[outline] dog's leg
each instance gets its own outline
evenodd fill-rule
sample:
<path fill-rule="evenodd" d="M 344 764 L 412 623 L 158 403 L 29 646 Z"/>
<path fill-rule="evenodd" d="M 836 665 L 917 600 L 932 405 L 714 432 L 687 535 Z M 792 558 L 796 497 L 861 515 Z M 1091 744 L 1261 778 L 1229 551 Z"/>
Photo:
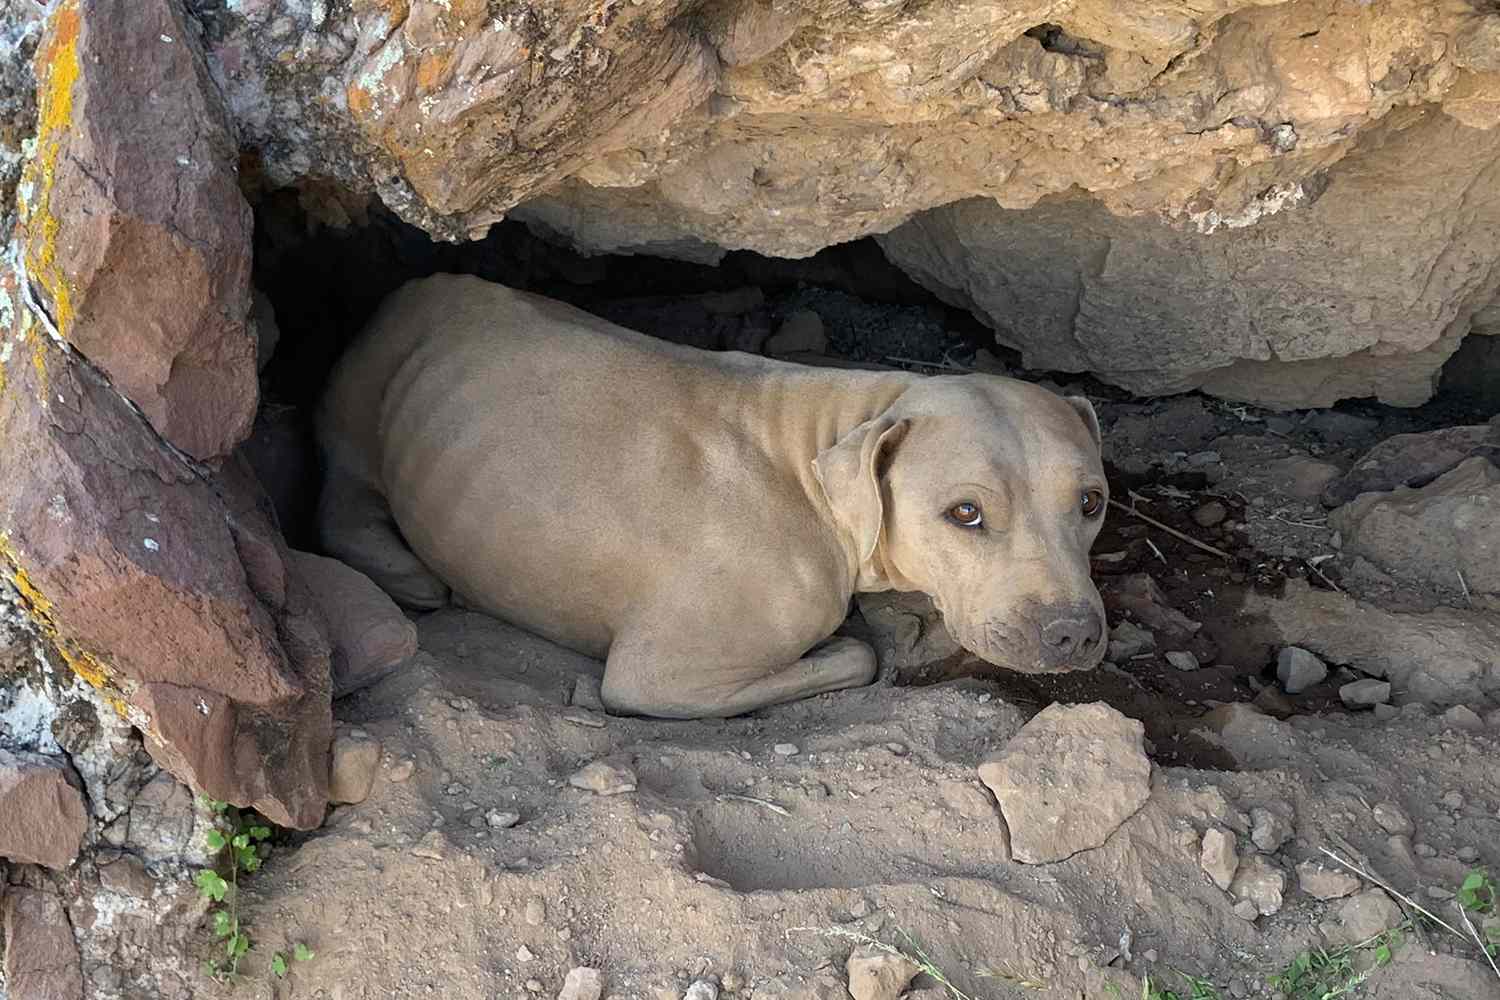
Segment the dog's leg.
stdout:
<path fill-rule="evenodd" d="M 847 637 L 833 637 L 790 664 L 770 668 L 718 669 L 697 659 L 690 662 L 667 661 L 618 638 L 611 648 L 602 688 L 603 702 L 613 712 L 668 718 L 713 718 L 732 717 L 764 707 L 871 683 L 878 669 L 873 649 L 863 642 Z"/>
<path fill-rule="evenodd" d="M 405 543 L 383 496 L 367 485 L 331 468 L 324 483 L 318 509 L 319 538 L 325 551 L 368 576 L 399 604 L 414 610 L 430 610 L 445 607 L 449 594 L 447 586 L 426 568 Z"/>

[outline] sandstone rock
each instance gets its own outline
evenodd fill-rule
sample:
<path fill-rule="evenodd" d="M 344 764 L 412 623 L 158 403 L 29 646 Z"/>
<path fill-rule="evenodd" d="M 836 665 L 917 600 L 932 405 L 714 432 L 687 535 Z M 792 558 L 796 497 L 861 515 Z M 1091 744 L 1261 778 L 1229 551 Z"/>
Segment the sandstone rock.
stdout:
<path fill-rule="evenodd" d="M 1316 862 L 1306 861 L 1299 864 L 1296 869 L 1299 886 L 1302 891 L 1321 901 L 1327 901 L 1348 896 L 1359 889 L 1361 884 L 1359 879 L 1353 875 L 1342 870 L 1329 869 Z"/>
<path fill-rule="evenodd" d="M 1474 594 L 1500 593 L 1500 469 L 1486 457 L 1474 455 L 1423 488 L 1401 488 L 1386 494 L 1364 494 L 1333 513 L 1329 522 L 1343 534 L 1345 552 L 1363 556 L 1394 576 L 1435 584 L 1448 589 L 1466 588 Z"/>
<path fill-rule="evenodd" d="M 923 594 L 891 591 L 856 595 L 855 602 L 868 629 L 860 635 L 874 647 L 881 673 L 907 676 L 930 664 L 941 661 L 961 652 L 961 648 L 948 631 L 930 598 Z"/>
<path fill-rule="evenodd" d="M 1154 651 L 1156 647 L 1155 637 L 1151 632 L 1128 621 L 1121 621 L 1111 629 L 1107 652 L 1108 658 L 1113 662 L 1122 662 L 1135 656 Z"/>
<path fill-rule="evenodd" d="M 1390 803 L 1381 802 L 1376 804 L 1373 808 L 1373 817 L 1376 823 L 1389 834 L 1396 835 L 1411 835 L 1414 831 L 1414 827 L 1410 819 L 1400 807 Z"/>
<path fill-rule="evenodd" d="M 1327 171 L 1327 188 L 1294 182 L 1267 185 L 1239 219 L 1198 215 L 1201 233 L 1165 220 L 1122 217 L 1092 198 L 1061 197 L 1020 212 L 991 199 L 974 199 L 934 209 L 878 239 L 894 261 L 948 302 L 977 312 L 1007 345 L 1021 350 L 1027 367 L 1089 372 L 1137 393 L 1165 393 L 1200 387 L 1209 393 L 1275 407 L 1328 405 L 1341 398 L 1375 395 L 1396 405 L 1413 405 L 1430 397 L 1435 375 L 1468 327 L 1467 315 L 1493 295 L 1490 271 L 1479 277 L 1458 260 L 1492 256 L 1481 246 L 1488 223 L 1455 209 L 1453 199 L 1500 153 L 1500 132 L 1472 132 L 1443 115 L 1394 112 Z M 1377 258 L 1358 253 L 1372 217 L 1392 220 L 1400 251 Z M 1434 231 L 1429 222 L 1446 214 L 1454 228 Z"/>
<path fill-rule="evenodd" d="M 1389 701 L 1391 690 L 1391 683 L 1370 678 L 1365 678 L 1342 685 L 1339 689 L 1339 697 L 1347 707 L 1354 708 L 1368 707 Z"/>
<path fill-rule="evenodd" d="M 606 760 L 591 762 L 569 778 L 569 785 L 601 795 L 615 795 L 634 791 L 637 786 L 635 773 L 628 766 Z"/>
<path fill-rule="evenodd" d="M 1370 888 L 1350 897 L 1340 906 L 1338 917 L 1346 943 L 1365 941 L 1401 923 L 1404 918 L 1400 908 L 1385 892 L 1377 888 Z"/>
<path fill-rule="evenodd" d="M 1219 889 L 1227 891 L 1232 883 L 1240 862 L 1235 847 L 1235 839 L 1233 834 L 1220 828 L 1214 827 L 1205 831 L 1202 840 L 1200 855 L 1200 866 Z"/>
<path fill-rule="evenodd" d="M 1293 837 L 1294 830 L 1289 818 L 1275 809 L 1257 806 L 1250 810 L 1251 825 L 1251 840 L 1261 852 L 1272 853 L 1279 849 Z"/>
<path fill-rule="evenodd" d="M 599 1000 L 603 992 L 603 977 L 600 970 L 588 967 L 575 967 L 567 973 L 557 1000 Z"/>
<path fill-rule="evenodd" d="M 1292 456 L 1267 462 L 1260 471 L 1275 487 L 1293 498 L 1304 500 L 1318 500 L 1328 485 L 1343 472 L 1337 465 L 1304 456 Z"/>
<path fill-rule="evenodd" d="M 906 957 L 864 945 L 854 951 L 847 960 L 848 990 L 854 1000 L 896 1000 L 920 971 L 919 967 Z"/>
<path fill-rule="evenodd" d="M 993 799 L 982 790 L 969 782 L 950 780 L 939 781 L 938 790 L 943 800 L 948 806 L 966 819 L 995 821 L 995 804 Z"/>
<path fill-rule="evenodd" d="M 1360 457 L 1348 471 L 1324 489 L 1322 499 L 1326 506 L 1336 507 L 1349 502 L 1364 493 L 1387 493 L 1402 487 L 1420 488 L 1455 468 L 1466 459 L 1479 455 L 1493 455 L 1500 451 L 1500 421 L 1493 421 L 1487 424 L 1448 427 L 1428 432 L 1396 435 L 1383 441 Z"/>
<path fill-rule="evenodd" d="M 1290 646 L 1284 648 L 1278 653 L 1277 664 L 1277 677 L 1288 694 L 1297 694 L 1314 685 L 1320 683 L 1327 677 L 1328 671 L 1326 666 L 1317 656 L 1300 647 Z"/>
<path fill-rule="evenodd" d="M 332 648 L 332 680 L 334 697 L 341 697 L 375 682 L 397 669 L 416 653 L 418 645 L 417 628 L 376 584 L 363 574 L 338 560 L 303 552 L 293 551 L 293 564 L 306 582 L 327 626 Z"/>
<path fill-rule="evenodd" d="M 340 732 L 334 739 L 331 752 L 328 791 L 329 802 L 337 804 L 355 804 L 363 801 L 368 797 L 379 769 L 381 750 L 379 741 L 366 737 L 360 737 L 348 732 Z"/>
<path fill-rule="evenodd" d="M 1142 748 L 1143 726 L 1103 703 L 1072 706 L 1052 704 L 1023 726 L 996 758 L 980 765 L 979 776 L 996 796 L 1009 829 L 1014 859 L 1027 863 L 1059 861 L 1080 851 L 1100 846 L 1144 804 L 1150 793 L 1150 763 Z"/>
<path fill-rule="evenodd" d="M 773 356 L 803 352 L 824 353 L 828 347 L 828 339 L 821 317 L 814 310 L 801 309 L 789 314 L 780 327 L 765 343 L 765 351 Z"/>
<path fill-rule="evenodd" d="M 1241 863 L 1229 891 L 1237 900 L 1251 902 L 1261 916 L 1270 916 L 1279 911 L 1282 905 L 1285 886 L 1285 876 L 1281 869 L 1259 855 L 1253 855 Z"/>
<path fill-rule="evenodd" d="M 42 291 L 61 336 L 107 374 L 167 440 L 199 460 L 225 455 L 250 432 L 258 397 L 255 333 L 248 327 L 251 214 L 237 187 L 237 141 L 199 45 L 197 27 L 177 0 L 72 0 L 57 7 L 38 56 L 41 114 L 37 151 L 26 176 L 23 219 L 26 267 Z"/>
<path fill-rule="evenodd" d="M 178 860 L 188 849 L 193 835 L 195 821 L 193 794 L 167 771 L 160 771 L 138 794 L 130 809 L 127 845 L 134 851 L 150 861 Z"/>
<path fill-rule="evenodd" d="M 16 754 L 0 748 L 0 858 L 57 869 L 67 868 L 77 856 L 88 827 L 88 813 L 69 766 L 64 759 L 26 753 Z"/>
<path fill-rule="evenodd" d="M 0 907 L 4 928 L 4 983 L 11 1000 L 83 1000 L 84 986 L 79 954 L 67 913 L 58 897 L 49 891 L 30 888 L 11 887 L 0 893 Z"/>
<path fill-rule="evenodd" d="M 1484 728 L 1484 722 L 1476 712 L 1466 706 L 1461 705 L 1452 707 L 1443 713 L 1443 719 L 1446 724 L 1458 729 L 1471 732 L 1481 732 Z"/>
<path fill-rule="evenodd" d="M 139 859 L 129 854 L 124 854 L 113 860 L 100 863 L 98 869 L 101 886 L 107 890 L 141 899 L 150 899 L 155 890 L 155 881 Z"/>
<path fill-rule="evenodd" d="M 13 582 L 27 614 L 72 670 L 143 731 L 149 752 L 183 781 L 209 796 L 256 808 L 277 824 L 304 828 L 319 823 L 325 806 L 329 730 L 328 649 L 305 585 L 286 566 L 287 554 L 268 508 L 242 464 L 230 461 L 213 476 L 184 464 L 89 366 L 51 340 L 26 310 L 0 310 L 0 335 L 12 350 L 0 352 L 0 575 Z M 20 301 L 13 274 L 0 273 L 0 301 Z"/>

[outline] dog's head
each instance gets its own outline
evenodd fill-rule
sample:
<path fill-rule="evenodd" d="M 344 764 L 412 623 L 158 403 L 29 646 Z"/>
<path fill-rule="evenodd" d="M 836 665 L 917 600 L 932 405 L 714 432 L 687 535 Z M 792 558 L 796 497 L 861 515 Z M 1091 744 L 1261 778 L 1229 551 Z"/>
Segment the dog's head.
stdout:
<path fill-rule="evenodd" d="M 854 543 L 862 581 L 903 590 L 920 590 L 931 595 L 955 638 L 967 649 L 996 665 L 1022 672 L 1054 672 L 1093 668 L 1103 656 L 1107 636 L 1102 601 L 1091 579 L 1088 554 L 1105 518 L 1108 496 L 1100 455 L 1100 428 L 1092 405 L 1083 397 L 1061 397 L 1031 384 L 989 375 L 927 378 L 906 391 L 887 411 L 857 427 L 816 457 L 815 471 L 836 522 Z"/>

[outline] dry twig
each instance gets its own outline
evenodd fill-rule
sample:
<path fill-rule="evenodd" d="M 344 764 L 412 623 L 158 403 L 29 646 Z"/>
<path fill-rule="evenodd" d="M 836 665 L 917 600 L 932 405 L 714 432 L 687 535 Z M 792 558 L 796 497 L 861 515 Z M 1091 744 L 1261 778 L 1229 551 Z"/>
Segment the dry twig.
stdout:
<path fill-rule="evenodd" d="M 1131 507 L 1111 499 L 1107 502 L 1113 507 L 1141 520 L 1192 546 L 1229 562 L 1233 561 L 1232 557 L 1222 550 L 1200 541 L 1149 516 L 1142 513 Z"/>

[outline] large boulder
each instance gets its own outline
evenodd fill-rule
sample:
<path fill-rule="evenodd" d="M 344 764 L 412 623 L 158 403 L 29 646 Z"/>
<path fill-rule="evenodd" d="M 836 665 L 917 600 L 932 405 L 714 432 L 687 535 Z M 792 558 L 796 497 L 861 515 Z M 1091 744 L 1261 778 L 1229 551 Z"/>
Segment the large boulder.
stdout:
<path fill-rule="evenodd" d="M 199 460 L 226 454 L 250 432 L 258 396 L 255 334 L 248 324 L 251 214 L 236 185 L 237 144 L 198 43 L 198 27 L 175 0 L 68 0 L 55 8 L 37 56 L 39 125 L 35 151 L 20 187 L 26 268 L 60 335 L 109 376 L 168 441 Z"/>
<path fill-rule="evenodd" d="M 1196 230 L 1162 219 L 1120 217 L 1097 199 L 1074 195 L 1050 200 L 1028 211 L 1007 210 L 992 200 L 972 200 L 930 211 L 879 240 L 892 259 L 942 298 L 974 311 L 996 330 L 999 340 L 1022 351 L 1028 367 L 1090 372 L 1134 392 L 1154 394 L 1201 388 L 1217 395 L 1279 407 L 1328 405 L 1342 398 L 1374 395 L 1397 405 L 1415 405 L 1429 398 L 1442 365 L 1467 331 L 1470 316 L 1494 296 L 1500 274 L 1492 236 L 1500 220 L 1500 201 L 1485 180 L 1500 161 L 1500 131 L 1474 131 L 1431 109 L 1399 112 L 1362 134 L 1350 152 L 1316 181 L 1268 192 L 1256 219 L 1230 220 Z"/>

